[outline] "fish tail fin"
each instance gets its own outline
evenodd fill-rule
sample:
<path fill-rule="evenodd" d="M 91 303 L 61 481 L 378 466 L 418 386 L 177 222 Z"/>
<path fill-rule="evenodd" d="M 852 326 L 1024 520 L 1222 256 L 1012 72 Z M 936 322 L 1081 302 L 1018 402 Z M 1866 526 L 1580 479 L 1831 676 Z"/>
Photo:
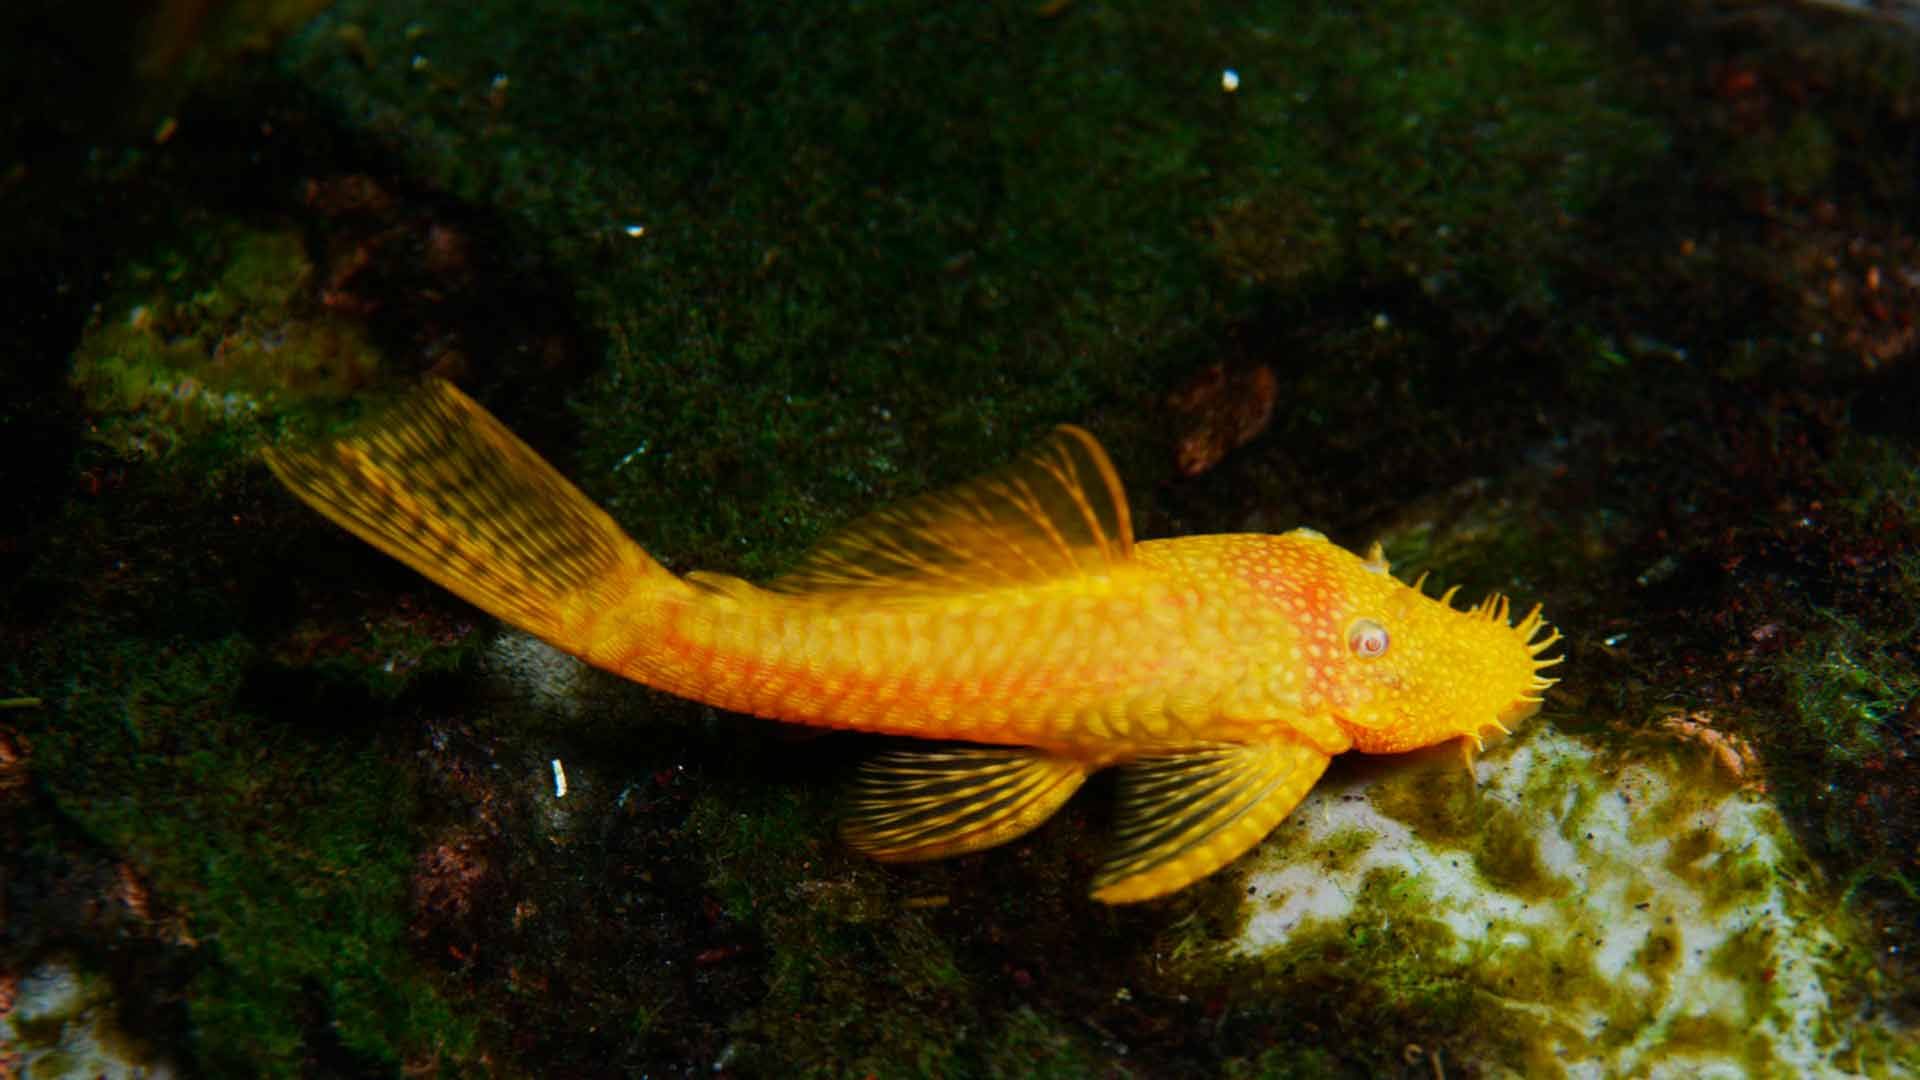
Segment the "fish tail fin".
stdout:
<path fill-rule="evenodd" d="M 683 586 L 605 513 L 489 413 L 451 384 L 436 379 L 343 437 L 264 452 L 267 465 L 296 496 L 339 525 L 484 610 L 569 652 L 587 653 L 598 613 L 614 609 L 641 589 Z"/>

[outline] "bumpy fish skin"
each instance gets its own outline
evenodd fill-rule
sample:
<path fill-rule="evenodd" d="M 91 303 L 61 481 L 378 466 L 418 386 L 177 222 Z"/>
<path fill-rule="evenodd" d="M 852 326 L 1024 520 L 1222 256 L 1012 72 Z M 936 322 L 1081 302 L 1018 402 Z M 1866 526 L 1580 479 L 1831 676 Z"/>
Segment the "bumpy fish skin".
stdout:
<path fill-rule="evenodd" d="M 659 689 L 728 709 L 792 722 L 974 744 L 891 753 L 864 775 L 846 832 L 853 845 L 880 859 L 931 859 L 1001 844 L 1042 823 L 1094 769 L 1123 766 L 1118 846 L 1095 882 L 1095 898 L 1118 903 L 1163 895 L 1213 871 L 1254 845 L 1305 795 L 1335 753 L 1404 751 L 1503 727 L 1537 710 L 1556 635 L 1535 610 L 1512 626 L 1504 597 L 1461 611 L 1393 578 L 1378 550 L 1359 558 L 1308 530 L 1134 542 L 1124 492 L 1097 441 L 1068 426 L 1011 466 L 967 484 L 876 513 L 826 541 L 789 574 L 762 587 L 719 574 L 671 575 L 518 438 L 450 384 L 435 382 L 353 434 L 327 443 L 268 451 L 268 464 L 297 495 L 333 520 L 488 611 L 600 666 Z"/>
<path fill-rule="evenodd" d="M 997 592 L 928 597 L 912 605 L 868 606 L 855 597 L 801 598 L 734 582 L 725 590 L 692 590 L 635 618 L 615 615 L 585 655 L 596 664 L 674 693 L 736 711 L 798 723 L 914 736 L 1046 748 L 1100 765 L 1210 741 L 1247 742 L 1292 733 L 1332 755 L 1351 748 L 1382 754 L 1429 745 L 1510 721 L 1511 689 L 1533 683 L 1533 654 L 1504 623 L 1442 606 L 1313 533 L 1213 535 L 1141 543 L 1131 565 L 1111 574 Z M 1401 629 L 1381 658 L 1356 657 L 1347 643 L 1347 628 L 1367 618 Z"/>

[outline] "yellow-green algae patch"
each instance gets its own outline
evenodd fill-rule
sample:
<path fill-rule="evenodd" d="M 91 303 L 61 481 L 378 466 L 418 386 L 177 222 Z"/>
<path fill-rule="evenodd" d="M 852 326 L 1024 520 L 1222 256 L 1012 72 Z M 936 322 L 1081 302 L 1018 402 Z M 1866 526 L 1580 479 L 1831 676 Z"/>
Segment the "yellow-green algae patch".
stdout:
<path fill-rule="evenodd" d="M 316 271 L 297 227 L 255 228 L 230 223 L 214 225 L 190 240 L 127 266 L 122 293 L 102 306 L 73 355 L 71 381 L 94 421 L 89 436 L 130 459 L 162 457 L 186 441 L 250 426 L 279 400 L 337 400 L 369 382 L 379 365 L 377 353 L 356 321 L 328 313 L 313 296 Z"/>
<path fill-rule="evenodd" d="M 1255 858 L 1247 917 L 1234 949 L 1242 958 L 1307 978 L 1330 942 L 1344 948 L 1419 926 L 1418 947 L 1376 973 L 1401 988 L 1414 983 L 1436 1008 L 1472 1000 L 1458 1020 L 1458 1055 L 1478 1055 L 1481 1067 L 1522 1069 L 1526 1075 L 1900 1075 L 1920 1064 L 1920 1039 L 1875 1016 L 1867 948 L 1834 891 L 1820 881 L 1768 799 L 1703 779 L 1698 767 L 1663 754 L 1628 760 L 1550 728 L 1537 728 L 1488 753 L 1474 768 L 1407 765 L 1315 792 Z"/>

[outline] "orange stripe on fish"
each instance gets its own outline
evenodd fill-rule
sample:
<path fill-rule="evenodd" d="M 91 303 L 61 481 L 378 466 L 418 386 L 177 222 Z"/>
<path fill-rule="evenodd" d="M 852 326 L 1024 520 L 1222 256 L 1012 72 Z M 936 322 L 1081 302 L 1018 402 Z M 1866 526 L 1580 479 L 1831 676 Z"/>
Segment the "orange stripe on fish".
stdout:
<path fill-rule="evenodd" d="M 672 575 L 502 424 L 452 385 L 436 380 L 342 438 L 266 451 L 267 464 L 294 493 L 330 519 L 488 612 L 596 665 L 692 700 L 781 720 L 943 741 L 884 755 L 864 770 L 844 832 L 855 849 L 889 861 L 946 857 L 1005 843 L 1042 824 L 1096 769 L 1122 768 L 1116 846 L 1094 880 L 1094 897 L 1113 904 L 1160 897 L 1220 868 L 1259 842 L 1311 789 L 1335 753 L 1399 751 L 1478 735 L 1530 715 L 1551 683 L 1542 654 L 1560 638 L 1534 609 L 1514 625 L 1499 596 L 1463 612 L 1393 578 L 1378 548 L 1359 558 L 1309 530 L 1135 542 L 1126 497 L 1107 455 L 1089 433 L 1067 425 L 1008 466 L 974 481 L 874 513 L 822 542 L 789 573 L 761 587 L 721 574 Z"/>

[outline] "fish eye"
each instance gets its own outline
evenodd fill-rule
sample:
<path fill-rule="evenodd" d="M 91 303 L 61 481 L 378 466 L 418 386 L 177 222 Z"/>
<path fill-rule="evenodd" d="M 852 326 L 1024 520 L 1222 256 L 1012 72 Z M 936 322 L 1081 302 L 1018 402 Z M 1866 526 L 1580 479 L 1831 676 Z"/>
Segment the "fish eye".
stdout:
<path fill-rule="evenodd" d="M 1350 649 L 1357 656 L 1363 659 L 1371 659 L 1384 655 L 1388 650 L 1391 639 L 1386 628 L 1374 620 L 1362 618 L 1355 621 L 1350 628 L 1347 636 Z"/>

